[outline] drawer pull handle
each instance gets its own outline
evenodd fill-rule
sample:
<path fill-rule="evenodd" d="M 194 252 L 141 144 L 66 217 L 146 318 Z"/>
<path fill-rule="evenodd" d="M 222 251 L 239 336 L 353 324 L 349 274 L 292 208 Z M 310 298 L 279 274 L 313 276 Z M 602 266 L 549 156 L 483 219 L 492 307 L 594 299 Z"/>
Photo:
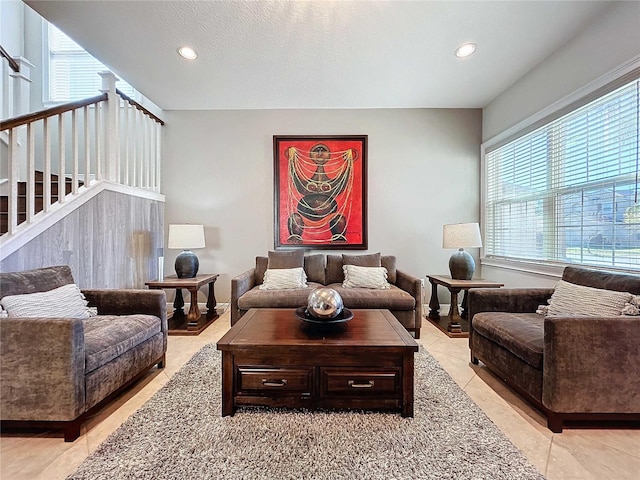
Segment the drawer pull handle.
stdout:
<path fill-rule="evenodd" d="M 366 383 L 357 383 L 353 380 L 349 380 L 348 382 L 348 386 L 354 388 L 372 388 L 374 385 L 374 381 L 370 380 Z"/>
<path fill-rule="evenodd" d="M 272 380 L 262 379 L 262 384 L 263 386 L 272 387 L 281 387 L 286 386 L 288 382 L 287 381 L 286 379 L 274 380 L 276 381 Z"/>

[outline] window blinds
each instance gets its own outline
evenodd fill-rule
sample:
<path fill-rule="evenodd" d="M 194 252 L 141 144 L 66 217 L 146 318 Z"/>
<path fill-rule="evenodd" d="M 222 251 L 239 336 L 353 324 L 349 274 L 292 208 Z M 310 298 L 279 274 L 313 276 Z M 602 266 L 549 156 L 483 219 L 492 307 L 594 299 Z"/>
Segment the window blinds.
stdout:
<path fill-rule="evenodd" d="M 486 153 L 485 158 L 485 257 L 502 258 L 544 263 L 572 263 L 640 270 L 640 240 L 639 151 L 640 81 L 636 79 L 567 114 Z"/>
<path fill-rule="evenodd" d="M 53 25 L 49 24 L 48 32 L 49 54 L 49 100 L 53 102 L 67 102 L 91 97 L 100 94 L 101 78 L 97 73 L 109 69 Z M 133 98 L 135 91 L 130 85 L 123 81 L 118 81 L 118 88 L 127 95 Z"/>

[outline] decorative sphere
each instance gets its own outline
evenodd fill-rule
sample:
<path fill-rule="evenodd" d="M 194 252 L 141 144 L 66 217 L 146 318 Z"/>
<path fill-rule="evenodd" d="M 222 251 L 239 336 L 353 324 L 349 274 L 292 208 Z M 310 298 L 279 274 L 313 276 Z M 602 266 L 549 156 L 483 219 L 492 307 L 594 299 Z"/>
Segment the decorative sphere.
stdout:
<path fill-rule="evenodd" d="M 311 292 L 308 298 L 308 306 L 307 310 L 310 315 L 320 319 L 332 319 L 339 315 L 343 309 L 343 301 L 339 293 L 333 289 L 325 287 L 320 287 Z"/>

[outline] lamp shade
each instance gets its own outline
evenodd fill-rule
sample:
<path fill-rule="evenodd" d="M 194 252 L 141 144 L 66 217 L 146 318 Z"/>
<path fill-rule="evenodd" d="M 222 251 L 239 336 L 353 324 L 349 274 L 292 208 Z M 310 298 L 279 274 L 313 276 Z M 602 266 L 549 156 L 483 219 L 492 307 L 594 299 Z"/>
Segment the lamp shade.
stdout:
<path fill-rule="evenodd" d="M 478 247 L 482 247 L 482 243 L 480 231 L 478 223 L 461 223 L 457 224 L 452 224 L 444 225 L 443 230 L 443 248 L 448 249 L 454 249 L 467 247 L 471 248 Z"/>
<path fill-rule="evenodd" d="M 171 224 L 169 226 L 168 243 L 167 248 L 174 249 L 184 249 L 205 248 L 204 225 L 186 224 Z"/>
<path fill-rule="evenodd" d="M 449 266 L 452 279 L 463 280 L 471 280 L 475 271 L 475 262 L 472 256 L 468 252 L 464 251 L 464 247 L 474 248 L 475 247 L 482 247 L 482 242 L 478 223 L 466 223 L 462 224 L 452 224 L 444 225 L 443 230 L 443 248 L 459 249 L 459 251 L 454 253 L 449 260 Z"/>
<path fill-rule="evenodd" d="M 183 249 L 176 259 L 175 264 L 175 268 L 178 278 L 194 278 L 197 274 L 199 267 L 199 261 L 197 257 L 190 249 L 195 248 L 205 248 L 204 225 L 178 224 L 169 226 L 168 248 L 175 249 Z"/>

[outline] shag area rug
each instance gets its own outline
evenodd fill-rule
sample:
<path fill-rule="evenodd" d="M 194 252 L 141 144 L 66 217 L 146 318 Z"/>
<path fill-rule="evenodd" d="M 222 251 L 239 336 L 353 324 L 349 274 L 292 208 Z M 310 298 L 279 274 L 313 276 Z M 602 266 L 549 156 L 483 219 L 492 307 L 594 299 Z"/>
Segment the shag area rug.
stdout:
<path fill-rule="evenodd" d="M 423 348 L 415 355 L 415 418 L 402 418 L 399 414 L 363 411 L 318 411 L 253 408 L 239 409 L 233 417 L 221 417 L 221 356 L 214 345 L 207 345 L 200 351 L 160 390 L 90 455 L 68 479 L 154 479 L 252 479 L 310 479 L 317 480 L 370 479 L 391 480 L 440 479 L 511 480 L 544 478 Z"/>

